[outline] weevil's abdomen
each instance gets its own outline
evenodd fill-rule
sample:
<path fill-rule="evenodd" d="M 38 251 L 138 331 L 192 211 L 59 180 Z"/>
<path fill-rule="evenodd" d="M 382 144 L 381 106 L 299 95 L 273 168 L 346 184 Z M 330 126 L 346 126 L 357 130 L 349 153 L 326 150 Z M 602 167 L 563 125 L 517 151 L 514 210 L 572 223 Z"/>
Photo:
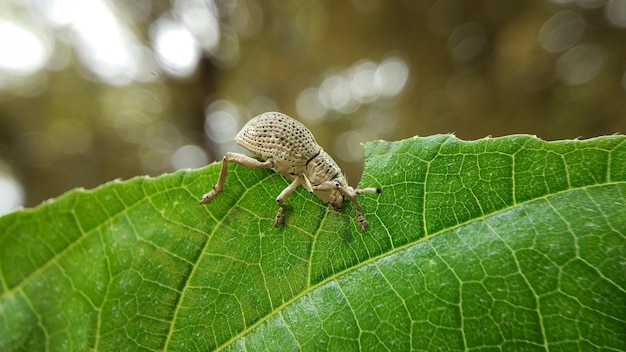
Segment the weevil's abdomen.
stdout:
<path fill-rule="evenodd" d="M 321 149 L 311 132 L 301 123 L 286 115 L 278 112 L 266 112 L 250 120 L 235 137 L 235 142 L 245 148 L 251 151 L 264 160 L 273 160 L 276 166 L 305 166 L 307 161 L 319 154 Z"/>

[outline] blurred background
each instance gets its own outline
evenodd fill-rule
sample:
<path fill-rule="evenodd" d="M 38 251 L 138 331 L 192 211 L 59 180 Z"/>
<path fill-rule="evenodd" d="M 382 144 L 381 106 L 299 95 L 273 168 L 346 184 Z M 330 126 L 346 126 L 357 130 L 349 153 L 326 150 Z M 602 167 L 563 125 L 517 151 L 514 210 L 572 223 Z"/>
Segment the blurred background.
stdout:
<path fill-rule="evenodd" d="M 413 136 L 453 132 L 463 140 L 518 133 L 534 134 L 544 139 L 585 138 L 626 131 L 626 0 L 397 0 L 307 1 L 207 0 L 0 0 L 0 215 L 21 206 L 32 206 L 75 187 L 91 188 L 115 178 L 125 179 L 138 175 L 156 175 L 184 168 L 198 168 L 221 158 L 226 151 L 244 152 L 231 141 L 246 121 L 261 112 L 278 110 L 300 120 L 312 130 L 319 142 L 341 165 L 352 184 L 357 182 L 363 169 L 361 142 L 378 139 L 397 140 Z"/>

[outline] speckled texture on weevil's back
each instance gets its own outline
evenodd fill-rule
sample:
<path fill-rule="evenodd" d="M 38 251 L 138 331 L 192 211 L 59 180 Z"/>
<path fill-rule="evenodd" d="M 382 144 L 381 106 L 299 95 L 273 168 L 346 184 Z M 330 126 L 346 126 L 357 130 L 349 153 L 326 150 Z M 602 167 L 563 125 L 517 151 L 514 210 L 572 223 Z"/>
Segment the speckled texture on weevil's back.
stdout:
<path fill-rule="evenodd" d="M 317 143 L 313 135 L 304 125 L 288 116 L 277 112 L 269 112 L 260 115 L 249 121 L 235 137 L 235 142 L 254 153 L 264 160 L 272 159 L 279 163 L 283 163 L 289 165 L 300 165 L 304 166 L 308 160 L 320 153 L 321 148 Z"/>

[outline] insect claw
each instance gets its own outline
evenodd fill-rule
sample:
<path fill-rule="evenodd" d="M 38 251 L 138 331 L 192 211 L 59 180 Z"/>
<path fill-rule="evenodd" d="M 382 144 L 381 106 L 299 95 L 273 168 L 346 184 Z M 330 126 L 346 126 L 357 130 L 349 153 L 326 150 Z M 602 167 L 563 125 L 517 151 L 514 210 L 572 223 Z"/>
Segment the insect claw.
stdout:
<path fill-rule="evenodd" d="M 360 229 L 361 231 L 365 231 L 369 225 L 361 211 L 357 211 L 357 216 L 359 224 Z"/>
<path fill-rule="evenodd" d="M 209 192 L 205 194 L 204 194 L 199 202 L 199 204 L 203 204 L 208 203 L 217 192 L 214 189 Z"/>
<path fill-rule="evenodd" d="M 274 226 L 275 227 L 279 227 L 284 224 L 284 207 L 279 207 L 278 211 L 275 217 Z"/>

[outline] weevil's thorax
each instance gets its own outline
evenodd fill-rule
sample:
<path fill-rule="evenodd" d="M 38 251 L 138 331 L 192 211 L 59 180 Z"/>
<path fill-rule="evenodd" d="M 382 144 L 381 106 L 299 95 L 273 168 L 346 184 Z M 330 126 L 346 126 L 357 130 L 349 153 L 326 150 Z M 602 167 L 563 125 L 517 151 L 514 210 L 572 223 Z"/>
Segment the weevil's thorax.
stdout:
<path fill-rule="evenodd" d="M 313 135 L 304 125 L 284 114 L 275 112 L 268 112 L 260 115 L 249 121 L 235 137 L 235 142 L 254 153 L 263 160 L 269 160 L 273 162 L 275 171 L 284 175 L 297 175 L 305 173 L 307 161 L 319 154 L 321 150 Z"/>
<path fill-rule="evenodd" d="M 347 182 L 341 170 L 334 160 L 321 148 L 319 154 L 308 162 L 305 173 L 306 176 L 313 185 L 318 185 L 327 181 L 333 181 L 338 185 L 345 187 L 348 187 Z M 320 198 L 327 200 L 332 207 L 337 210 L 343 208 L 346 200 L 339 190 L 331 190 L 327 196 L 320 195 Z"/>
<path fill-rule="evenodd" d="M 306 169 L 305 174 L 313 185 L 318 185 L 324 182 L 338 179 L 345 184 L 345 179 L 340 169 L 334 160 L 320 147 L 320 153 L 306 163 Z"/>

